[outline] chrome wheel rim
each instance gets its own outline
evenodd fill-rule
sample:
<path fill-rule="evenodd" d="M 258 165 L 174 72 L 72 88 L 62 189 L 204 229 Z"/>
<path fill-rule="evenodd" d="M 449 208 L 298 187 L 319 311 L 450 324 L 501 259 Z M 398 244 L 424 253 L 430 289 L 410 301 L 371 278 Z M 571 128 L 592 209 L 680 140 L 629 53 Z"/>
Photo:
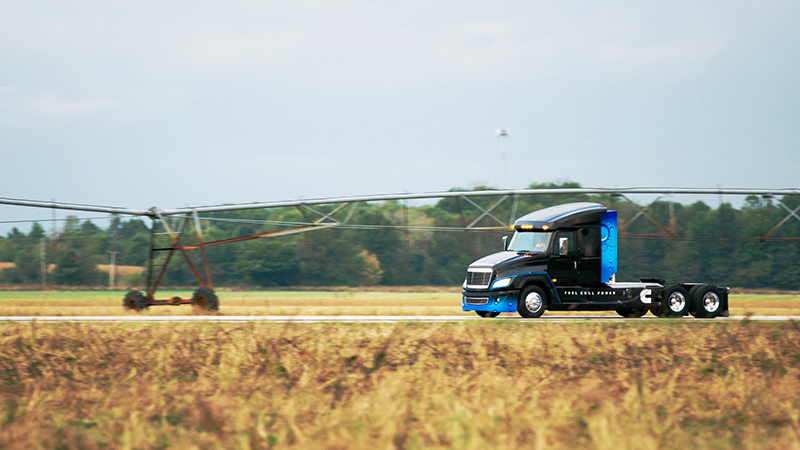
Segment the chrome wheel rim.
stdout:
<path fill-rule="evenodd" d="M 686 301 L 684 295 L 680 292 L 672 292 L 668 299 L 668 304 L 671 311 L 676 312 L 680 312 L 684 309 Z"/>
<path fill-rule="evenodd" d="M 543 302 L 541 296 L 535 292 L 531 292 L 526 296 L 525 301 L 526 308 L 531 312 L 537 312 L 542 306 Z"/>
<path fill-rule="evenodd" d="M 719 296 L 713 292 L 707 292 L 703 297 L 702 301 L 703 307 L 706 311 L 710 313 L 715 312 L 719 308 L 720 302 Z"/>

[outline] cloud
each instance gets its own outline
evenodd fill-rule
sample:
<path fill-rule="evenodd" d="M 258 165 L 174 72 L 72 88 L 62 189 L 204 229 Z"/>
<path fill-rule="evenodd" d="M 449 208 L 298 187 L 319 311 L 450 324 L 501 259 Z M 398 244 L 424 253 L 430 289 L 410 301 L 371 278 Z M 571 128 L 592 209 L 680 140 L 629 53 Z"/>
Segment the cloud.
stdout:
<path fill-rule="evenodd" d="M 107 110 L 121 105 L 116 102 L 93 100 L 62 100 L 56 95 L 49 93 L 42 93 L 30 96 L 13 95 L 18 93 L 18 89 L 11 87 L 0 87 L 0 94 L 10 98 L 4 99 L 0 98 L 1 111 L 8 112 L 10 116 L 35 115 L 53 117 L 72 117 L 84 115 Z"/>
<path fill-rule="evenodd" d="M 109 102 L 89 100 L 71 101 L 59 101 L 32 99 L 25 99 L 22 104 L 37 113 L 49 116 L 58 116 L 62 117 L 69 116 L 74 116 L 96 112 L 117 106 L 115 102 Z"/>
<path fill-rule="evenodd" d="M 620 168 L 576 180 L 591 184 L 624 184 L 639 172 L 626 169 L 645 153 L 656 159 L 667 149 L 678 148 L 687 154 L 763 148 L 790 161 L 796 152 L 798 45 L 798 8 L 770 3 L 734 2 L 489 2 L 474 0 L 382 2 L 366 0 L 267 2 L 143 2 L 5 2 L 0 17 L 0 145 L 18 150 L 20 164 L 38 172 L 39 162 L 79 148 L 86 159 L 122 167 L 132 165 L 143 154 L 169 153 L 182 163 L 188 154 L 203 167 L 218 169 L 221 155 L 249 160 L 252 151 L 269 157 L 252 165 L 254 174 L 244 178 L 235 168 L 219 174 L 233 190 L 206 189 L 195 194 L 239 198 L 242 178 L 257 180 L 264 195 L 295 196 L 299 189 L 285 171 L 261 178 L 257 173 L 263 167 L 308 167 L 314 174 L 301 183 L 308 192 L 379 192 L 391 189 L 445 188 L 495 176 L 482 157 L 453 159 L 454 152 L 497 156 L 493 128 L 504 125 L 516 130 L 509 147 L 517 151 L 520 184 L 532 182 L 530 167 L 551 167 L 552 179 L 564 176 L 565 161 L 587 158 L 586 167 L 598 167 L 590 155 L 601 154 Z M 741 173 L 717 170 L 712 177 L 674 159 L 663 163 L 652 183 L 724 183 L 724 177 L 742 179 Z M 796 167 L 775 165 L 758 171 L 745 164 L 742 170 L 773 183 L 780 170 L 789 185 Z M 385 158 L 380 170 L 340 177 L 367 156 Z M 129 149 L 108 160 L 102 157 L 111 145 Z M 749 156 L 731 152 L 729 161 L 750 161 Z M 443 159 L 418 163 L 430 154 Z M 98 170 L 85 177 L 100 177 L 108 171 Z M 275 154 L 288 158 L 273 166 Z M 161 177 L 184 191 L 179 181 Z"/>
<path fill-rule="evenodd" d="M 404 13 L 390 13 L 378 7 L 364 8 L 362 3 L 349 3 L 330 10 L 318 4 L 314 14 L 289 16 L 277 21 L 235 23 L 228 21 L 190 23 L 176 29 L 164 44 L 175 57 L 171 60 L 177 74 L 193 69 L 199 77 L 259 77 L 263 80 L 308 86 L 313 89 L 355 84 L 361 89 L 383 89 L 388 85 L 416 85 L 422 83 L 525 80 L 568 77 L 578 79 L 647 77 L 655 74 L 680 75 L 695 72 L 726 47 L 726 37 L 720 20 L 697 13 L 701 18 L 645 8 L 601 8 L 584 5 L 578 13 L 567 8 L 523 6 L 513 7 L 517 14 L 493 14 L 493 6 L 467 8 L 454 18 L 441 14 L 442 20 L 433 21 L 423 18 L 440 15 L 421 6 L 408 8 Z"/>
<path fill-rule="evenodd" d="M 192 90 L 213 80 L 221 86 L 276 85 L 300 85 L 314 91 L 342 86 L 382 90 L 388 84 L 397 86 L 461 82 L 525 80 L 532 81 L 567 76 L 580 79 L 619 75 L 644 77 L 668 69 L 670 75 L 697 70 L 697 63 L 714 55 L 723 46 L 720 19 L 693 8 L 693 15 L 675 13 L 676 7 L 597 6 L 584 2 L 549 5 L 510 2 L 499 5 L 479 2 L 411 2 L 401 5 L 359 1 L 326 2 L 301 0 L 287 4 L 192 5 L 144 3 L 135 7 L 105 5 L 99 8 L 57 8 L 47 12 L 17 5 L 14 19 L 0 27 L 0 59 L 24 58 L 31 65 L 30 72 L 55 74 L 87 89 L 132 89 L 146 95 L 153 92 Z M 92 107 L 73 104 L 73 110 Z"/>

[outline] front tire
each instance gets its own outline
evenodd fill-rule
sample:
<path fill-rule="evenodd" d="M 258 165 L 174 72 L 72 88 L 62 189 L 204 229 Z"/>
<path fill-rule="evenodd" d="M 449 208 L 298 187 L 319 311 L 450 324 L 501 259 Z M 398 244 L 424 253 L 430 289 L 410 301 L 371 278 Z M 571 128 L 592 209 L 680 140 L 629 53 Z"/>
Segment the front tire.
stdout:
<path fill-rule="evenodd" d="M 547 296 L 541 288 L 537 286 L 530 286 L 521 292 L 518 301 L 518 312 L 522 317 L 529 318 L 537 318 L 542 316 L 547 306 Z"/>
<path fill-rule="evenodd" d="M 493 318 L 499 316 L 500 313 L 498 312 L 480 311 L 476 311 L 477 315 L 478 315 L 483 318 Z"/>

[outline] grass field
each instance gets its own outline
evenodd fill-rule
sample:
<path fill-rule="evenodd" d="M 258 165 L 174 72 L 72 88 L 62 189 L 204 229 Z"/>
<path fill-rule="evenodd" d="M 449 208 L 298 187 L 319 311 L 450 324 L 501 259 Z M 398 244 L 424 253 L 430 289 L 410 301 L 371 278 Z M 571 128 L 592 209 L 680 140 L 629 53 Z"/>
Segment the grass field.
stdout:
<path fill-rule="evenodd" d="M 461 312 L 460 289 L 413 287 L 392 290 L 264 291 L 237 291 L 217 290 L 220 300 L 220 314 L 231 315 L 442 315 L 475 314 Z M 126 312 L 121 306 L 125 291 L 0 291 L 0 315 L 34 316 L 55 315 L 109 315 L 132 314 L 157 315 L 184 315 L 193 314 L 192 306 L 159 306 L 140 313 Z M 732 294 L 730 298 L 730 311 L 732 315 L 800 315 L 800 293 L 777 293 L 773 294 Z M 176 296 L 191 298 L 192 291 L 160 291 L 157 297 L 166 299 Z M 566 315 L 617 315 L 613 312 L 571 313 L 558 312 L 545 314 Z"/>
<path fill-rule="evenodd" d="M 477 321 L 461 323 L 421 324 L 1 324 L 0 333 L 0 448 L 155 448 L 327 448 L 338 449 L 509 448 L 554 449 L 800 449 L 800 326 L 796 323 L 662 321 L 611 323 L 562 323 Z"/>

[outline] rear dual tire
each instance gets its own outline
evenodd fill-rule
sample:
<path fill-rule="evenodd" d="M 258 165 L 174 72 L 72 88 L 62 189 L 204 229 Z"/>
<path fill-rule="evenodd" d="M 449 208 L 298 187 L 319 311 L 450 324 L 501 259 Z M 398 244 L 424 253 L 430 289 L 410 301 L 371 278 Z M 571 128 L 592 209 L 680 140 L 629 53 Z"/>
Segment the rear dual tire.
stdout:
<path fill-rule="evenodd" d="M 692 299 L 688 292 L 682 287 L 678 285 L 667 286 L 662 293 L 662 302 L 651 310 L 656 316 L 664 318 L 670 318 L 681 317 L 692 311 Z"/>
<path fill-rule="evenodd" d="M 719 290 L 713 286 L 705 285 L 696 285 L 689 292 L 694 307 L 690 311 L 691 315 L 697 318 L 713 318 L 719 315 L 722 305 L 721 294 Z"/>

